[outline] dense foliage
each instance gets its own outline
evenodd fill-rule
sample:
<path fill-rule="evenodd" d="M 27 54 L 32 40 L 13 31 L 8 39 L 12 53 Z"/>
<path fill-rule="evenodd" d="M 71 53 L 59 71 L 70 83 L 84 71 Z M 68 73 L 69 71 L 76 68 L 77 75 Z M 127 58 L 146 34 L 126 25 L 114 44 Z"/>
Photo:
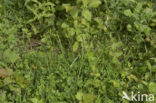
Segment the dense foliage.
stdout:
<path fill-rule="evenodd" d="M 130 91 L 145 93 L 152 93 L 156 95 L 156 0 L 0 0 L 0 103 L 131 103 L 129 101 L 122 99 L 123 91 L 130 93 Z"/>

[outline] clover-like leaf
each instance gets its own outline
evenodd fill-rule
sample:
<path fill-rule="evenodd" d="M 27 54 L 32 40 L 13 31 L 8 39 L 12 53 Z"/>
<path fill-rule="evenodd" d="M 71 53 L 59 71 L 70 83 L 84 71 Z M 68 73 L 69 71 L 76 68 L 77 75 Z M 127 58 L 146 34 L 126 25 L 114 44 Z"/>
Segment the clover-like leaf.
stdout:
<path fill-rule="evenodd" d="M 124 10 L 124 15 L 131 17 L 133 14 L 129 8 L 128 10 Z"/>
<path fill-rule="evenodd" d="M 18 53 L 16 51 L 12 51 L 9 49 L 7 49 L 4 53 L 4 58 L 5 62 L 10 63 L 15 63 L 17 59 L 18 60 L 20 58 Z"/>
<path fill-rule="evenodd" d="M 150 83 L 148 89 L 149 87 L 149 92 L 152 93 L 154 93 L 156 96 L 156 83 L 152 82 Z"/>
<path fill-rule="evenodd" d="M 92 13 L 88 10 L 84 10 L 82 13 L 82 15 L 86 20 L 91 21 L 92 15 Z"/>
<path fill-rule="evenodd" d="M 89 5 L 88 3 L 89 7 L 94 8 L 98 7 L 101 3 L 101 1 L 99 0 L 89 0 Z"/>

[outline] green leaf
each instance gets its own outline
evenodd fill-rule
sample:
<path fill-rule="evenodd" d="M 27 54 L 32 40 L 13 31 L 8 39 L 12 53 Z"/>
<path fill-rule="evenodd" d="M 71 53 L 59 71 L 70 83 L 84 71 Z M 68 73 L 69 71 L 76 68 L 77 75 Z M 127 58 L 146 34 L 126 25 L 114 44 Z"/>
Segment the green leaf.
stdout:
<path fill-rule="evenodd" d="M 75 42 L 73 46 L 73 51 L 76 52 L 78 50 L 79 44 L 78 42 Z"/>
<path fill-rule="evenodd" d="M 142 10 L 142 3 L 138 3 L 135 9 L 135 12 L 138 13 Z"/>
<path fill-rule="evenodd" d="M 84 10 L 82 13 L 82 15 L 86 20 L 91 21 L 92 15 L 92 13 L 88 10 Z"/>
<path fill-rule="evenodd" d="M 112 47 L 113 50 L 115 50 L 119 48 L 123 45 L 121 41 L 117 42 L 114 42 L 111 47 Z"/>
<path fill-rule="evenodd" d="M 99 0 L 89 0 L 89 5 L 87 5 L 91 8 L 94 8 L 98 7 L 101 3 L 101 1 Z"/>
<path fill-rule="evenodd" d="M 156 58 L 149 58 L 152 60 L 156 63 Z"/>
<path fill-rule="evenodd" d="M 152 68 L 151 63 L 148 61 L 146 61 L 146 64 L 149 70 L 153 69 Z"/>
<path fill-rule="evenodd" d="M 95 102 L 96 103 L 102 103 L 101 99 L 102 98 L 98 97 Z"/>
<path fill-rule="evenodd" d="M 17 75 L 15 76 L 16 82 L 16 83 L 22 87 L 23 88 L 24 88 L 27 81 L 28 80 L 24 80 L 26 79 L 21 75 Z"/>
<path fill-rule="evenodd" d="M 121 51 L 117 51 L 119 52 L 115 52 L 114 55 L 115 57 L 119 57 L 124 53 Z"/>
<path fill-rule="evenodd" d="M 42 38 L 41 41 L 42 43 L 46 43 L 47 41 L 47 39 L 46 38 Z"/>
<path fill-rule="evenodd" d="M 75 94 L 76 100 L 77 98 L 80 102 L 82 100 L 83 94 L 80 90 L 79 92 L 77 92 L 76 96 Z"/>
<path fill-rule="evenodd" d="M 66 12 L 70 11 L 72 8 L 73 7 L 69 4 L 63 4 L 62 6 L 65 8 Z"/>
<path fill-rule="evenodd" d="M 149 91 L 150 93 L 154 93 L 156 96 L 156 83 L 152 82 L 149 84 Z"/>
<path fill-rule="evenodd" d="M 110 80 L 110 81 L 113 85 L 113 86 L 117 88 L 120 87 L 120 82 L 115 80 Z"/>
<path fill-rule="evenodd" d="M 77 18 L 79 11 L 75 6 L 70 12 L 70 14 L 73 18 Z"/>
<path fill-rule="evenodd" d="M 18 60 L 20 58 L 18 53 L 14 51 L 12 51 L 9 49 L 7 49 L 4 53 L 4 58 L 7 63 L 15 63 L 17 59 Z"/>
<path fill-rule="evenodd" d="M 132 27 L 129 23 L 127 26 L 127 29 L 128 31 L 132 31 Z"/>
<path fill-rule="evenodd" d="M 36 98 L 32 98 L 30 99 L 32 103 L 45 103 L 42 99 Z"/>
<path fill-rule="evenodd" d="M 131 17 L 133 14 L 129 8 L 128 10 L 124 10 L 124 15 Z"/>
<path fill-rule="evenodd" d="M 83 103 L 93 103 L 93 102 L 96 97 L 94 94 L 88 93 L 90 94 L 85 94 L 83 97 Z"/>
<path fill-rule="evenodd" d="M 69 28 L 69 25 L 64 22 L 65 23 L 62 23 L 61 27 L 64 28 Z"/>
<path fill-rule="evenodd" d="M 3 82 L 5 83 L 2 85 L 7 85 L 14 82 L 15 81 L 10 78 L 10 77 L 6 77 Z"/>
<path fill-rule="evenodd" d="M 31 101 L 33 103 L 38 103 L 38 99 L 36 98 L 32 98 Z"/>
<path fill-rule="evenodd" d="M 88 0 L 82 0 L 84 7 L 86 7 L 88 3 Z"/>
<path fill-rule="evenodd" d="M 94 80 L 92 83 L 93 86 L 97 88 L 100 87 L 101 81 L 99 80 Z"/>

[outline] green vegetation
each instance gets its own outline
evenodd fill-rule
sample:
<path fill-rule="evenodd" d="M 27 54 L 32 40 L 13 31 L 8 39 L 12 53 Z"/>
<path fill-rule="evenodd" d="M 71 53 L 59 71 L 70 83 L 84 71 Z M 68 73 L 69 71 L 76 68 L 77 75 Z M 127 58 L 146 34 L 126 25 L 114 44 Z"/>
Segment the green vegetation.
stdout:
<path fill-rule="evenodd" d="M 156 0 L 0 0 L 0 103 L 132 103 L 126 99 L 122 99 L 123 94 L 121 93 L 124 91 L 129 94 L 131 91 L 156 95 Z M 149 102 L 143 101 L 142 103 L 156 103 L 154 102 Z"/>

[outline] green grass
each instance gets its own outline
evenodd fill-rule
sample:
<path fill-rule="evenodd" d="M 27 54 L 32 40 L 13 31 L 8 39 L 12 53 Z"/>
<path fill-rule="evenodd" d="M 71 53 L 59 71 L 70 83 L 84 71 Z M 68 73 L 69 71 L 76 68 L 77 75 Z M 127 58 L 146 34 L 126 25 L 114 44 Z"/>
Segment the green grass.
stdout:
<path fill-rule="evenodd" d="M 155 1 L 135 0 L 67 0 L 1 0 L 0 3 L 0 103 L 129 103 L 133 102 L 122 98 L 123 96 L 123 91 L 127 93 L 130 97 L 132 91 L 136 93 L 144 94 L 144 93 L 156 95 L 156 25 L 156 20 Z M 139 103 L 155 103 L 155 101 L 150 102 L 144 100 Z M 138 103 L 138 101 L 133 101 L 134 103 Z"/>

